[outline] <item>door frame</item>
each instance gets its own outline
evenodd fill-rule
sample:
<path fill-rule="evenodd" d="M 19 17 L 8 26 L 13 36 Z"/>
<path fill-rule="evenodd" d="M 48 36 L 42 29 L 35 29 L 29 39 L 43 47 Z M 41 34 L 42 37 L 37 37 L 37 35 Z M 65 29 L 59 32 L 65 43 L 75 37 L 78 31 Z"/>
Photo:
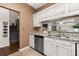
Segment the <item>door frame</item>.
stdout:
<path fill-rule="evenodd" d="M 0 6 L 0 7 L 13 11 L 19 13 L 19 47 L 18 51 L 20 48 L 20 21 L 21 17 L 20 16 L 20 12 L 12 9 L 11 8 L 3 7 L 5 6 Z M 10 41 L 10 36 L 9 39 Z M 10 42 L 9 43 L 10 45 Z"/>

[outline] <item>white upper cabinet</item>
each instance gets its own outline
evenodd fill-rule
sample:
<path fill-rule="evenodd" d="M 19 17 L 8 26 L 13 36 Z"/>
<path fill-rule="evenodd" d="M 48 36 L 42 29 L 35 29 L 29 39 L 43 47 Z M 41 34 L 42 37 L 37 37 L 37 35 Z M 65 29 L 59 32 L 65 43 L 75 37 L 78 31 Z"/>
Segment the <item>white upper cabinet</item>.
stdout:
<path fill-rule="evenodd" d="M 74 11 L 79 11 L 79 4 L 77 3 L 63 3 L 61 4 L 56 4 L 45 9 L 34 14 L 33 17 L 33 23 L 34 27 L 38 27 L 41 26 L 40 22 L 50 20 L 52 20 L 55 19 L 53 20 L 58 19 L 65 17 L 76 15 L 79 13 Z M 72 12 L 73 12 L 73 13 L 72 14 Z"/>
<path fill-rule="evenodd" d="M 57 4 L 54 6 L 50 6 L 52 7 L 46 8 L 46 9 L 36 13 L 33 15 L 33 27 L 40 27 L 41 25 L 41 23 L 39 22 L 48 20 L 48 18 L 56 16 L 64 13 L 65 11 L 65 5 L 61 4 Z"/>
<path fill-rule="evenodd" d="M 56 7 L 55 7 L 54 11 L 55 9 L 55 15 L 58 15 L 66 13 L 65 12 L 65 4 L 61 4 L 59 5 Z M 53 8 L 52 7 L 52 9 L 53 9 Z"/>
<path fill-rule="evenodd" d="M 36 15 L 33 15 L 33 27 L 40 27 L 41 26 L 40 19 L 38 14 L 34 14 Z"/>
<path fill-rule="evenodd" d="M 40 20 L 38 21 L 43 21 L 41 20 L 45 21 L 46 15 L 45 17 L 46 13 L 47 12 L 40 12 L 39 17 Z"/>
<path fill-rule="evenodd" d="M 70 10 L 69 11 L 71 12 L 75 11 L 79 11 L 79 3 L 71 3 L 70 6 Z"/>
<path fill-rule="evenodd" d="M 57 4 L 54 6 L 52 6 L 42 11 L 41 14 L 42 18 L 41 16 L 42 20 L 41 18 L 40 21 L 47 21 L 49 18 L 57 16 L 61 14 L 65 13 L 65 5 L 63 4 Z"/>
<path fill-rule="evenodd" d="M 79 3 L 65 3 L 65 9 L 66 13 L 71 13 L 72 12 L 79 11 Z"/>
<path fill-rule="evenodd" d="M 65 10 L 64 8 L 66 14 L 67 12 L 68 14 L 70 7 L 71 4 L 69 3 L 65 3 L 64 5 L 63 3 Z"/>

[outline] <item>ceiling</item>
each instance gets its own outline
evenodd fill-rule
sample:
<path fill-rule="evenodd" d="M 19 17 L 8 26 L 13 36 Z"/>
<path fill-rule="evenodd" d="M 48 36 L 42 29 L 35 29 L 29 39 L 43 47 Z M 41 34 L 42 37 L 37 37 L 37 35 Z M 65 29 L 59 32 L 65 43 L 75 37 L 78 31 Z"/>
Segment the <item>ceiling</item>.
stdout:
<path fill-rule="evenodd" d="M 28 3 L 29 5 L 36 9 L 40 8 L 41 7 L 47 3 Z"/>

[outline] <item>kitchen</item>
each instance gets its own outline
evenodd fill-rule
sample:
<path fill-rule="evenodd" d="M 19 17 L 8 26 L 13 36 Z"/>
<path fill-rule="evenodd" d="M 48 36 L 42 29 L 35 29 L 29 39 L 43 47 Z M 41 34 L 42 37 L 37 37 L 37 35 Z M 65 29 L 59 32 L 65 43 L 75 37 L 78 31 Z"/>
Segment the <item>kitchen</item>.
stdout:
<path fill-rule="evenodd" d="M 77 0 L 12 0 L 0 0 L 0 55 L 1 59 L 8 59 L 6 58 L 15 59 L 13 58 L 18 59 L 16 58 L 21 59 L 39 59 L 61 59 L 77 59 L 79 55 L 79 1 Z"/>
<path fill-rule="evenodd" d="M 4 4 L 0 4 L 0 20 L 1 18 L 0 23 L 1 21 L 0 26 L 1 30 L 0 31 L 0 38 L 1 36 L 0 45 L 0 56 L 5 56 L 3 55 L 8 56 L 6 55 L 11 56 L 79 56 L 79 4 L 77 3 L 19 3 L 13 4 L 15 3 L 11 4 L 3 3 Z M 8 30 L 7 33 L 9 34 L 2 35 L 4 34 L 6 30 Z M 5 36 L 7 35 L 7 37 L 3 37 Z M 7 25 L 7 29 L 6 27 Z"/>
<path fill-rule="evenodd" d="M 76 4 L 70 3 L 58 3 L 60 4 L 56 4 L 45 9 L 34 14 L 33 15 L 33 26 L 35 29 L 39 28 L 43 29 L 39 32 L 39 31 L 34 32 L 30 32 L 29 35 L 29 46 L 35 50 L 43 54 L 43 55 L 50 56 L 79 56 L 79 50 L 78 52 L 79 48 L 79 4 L 75 3 Z"/>

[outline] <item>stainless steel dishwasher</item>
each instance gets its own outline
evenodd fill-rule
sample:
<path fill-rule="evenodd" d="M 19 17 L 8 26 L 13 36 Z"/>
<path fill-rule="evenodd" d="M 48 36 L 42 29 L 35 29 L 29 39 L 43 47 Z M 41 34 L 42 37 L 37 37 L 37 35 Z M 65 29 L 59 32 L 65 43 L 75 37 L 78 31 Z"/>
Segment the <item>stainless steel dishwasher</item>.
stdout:
<path fill-rule="evenodd" d="M 35 49 L 40 52 L 43 53 L 44 51 L 44 41 L 43 36 L 36 35 L 34 36 L 35 38 Z"/>

